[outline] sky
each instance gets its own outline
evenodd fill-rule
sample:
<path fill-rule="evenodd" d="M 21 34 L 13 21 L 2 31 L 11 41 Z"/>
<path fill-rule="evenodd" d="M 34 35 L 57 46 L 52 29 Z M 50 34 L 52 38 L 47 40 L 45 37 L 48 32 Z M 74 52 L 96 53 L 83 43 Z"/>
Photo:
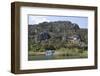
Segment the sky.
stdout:
<path fill-rule="evenodd" d="M 71 21 L 73 23 L 77 23 L 78 24 L 80 28 L 88 28 L 88 17 L 84 17 L 74 16 L 49 16 L 35 15 L 29 15 L 28 18 L 28 24 L 33 25 L 34 24 L 38 24 L 44 22 L 49 22 L 53 21 L 51 22 L 58 21 Z"/>

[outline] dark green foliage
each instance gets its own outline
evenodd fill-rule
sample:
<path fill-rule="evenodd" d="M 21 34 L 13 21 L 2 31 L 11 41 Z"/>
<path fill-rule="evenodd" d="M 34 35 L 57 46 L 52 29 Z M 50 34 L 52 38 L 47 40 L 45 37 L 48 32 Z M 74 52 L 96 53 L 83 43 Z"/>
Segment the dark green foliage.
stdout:
<path fill-rule="evenodd" d="M 61 52 L 61 51 L 65 53 L 62 54 L 62 56 L 72 56 L 76 55 L 76 56 L 80 55 L 84 55 L 83 57 L 85 56 L 86 58 L 87 54 L 85 53 L 88 53 L 83 51 L 87 51 L 88 47 L 87 44 L 88 46 L 88 29 L 86 28 L 82 29 L 84 28 L 80 28 L 78 24 L 70 22 L 71 21 L 56 21 L 54 22 L 45 22 L 33 25 L 28 25 L 28 50 L 32 52 L 32 51 L 35 52 L 45 52 L 46 49 L 53 49 L 53 50 Z"/>

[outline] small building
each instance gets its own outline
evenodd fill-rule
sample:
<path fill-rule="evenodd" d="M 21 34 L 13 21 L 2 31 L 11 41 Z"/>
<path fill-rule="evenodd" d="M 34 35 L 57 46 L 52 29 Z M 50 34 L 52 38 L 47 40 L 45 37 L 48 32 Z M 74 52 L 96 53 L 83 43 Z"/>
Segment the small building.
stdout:
<path fill-rule="evenodd" d="M 54 50 L 47 50 L 46 49 L 45 56 L 53 56 L 54 52 Z"/>
<path fill-rule="evenodd" d="M 56 50 L 52 47 L 50 48 L 46 48 L 45 51 L 45 56 L 53 56 L 55 51 Z"/>
<path fill-rule="evenodd" d="M 79 35 L 71 35 L 73 36 L 69 36 L 67 39 L 68 41 L 75 42 L 80 42 L 81 40 L 81 36 Z"/>

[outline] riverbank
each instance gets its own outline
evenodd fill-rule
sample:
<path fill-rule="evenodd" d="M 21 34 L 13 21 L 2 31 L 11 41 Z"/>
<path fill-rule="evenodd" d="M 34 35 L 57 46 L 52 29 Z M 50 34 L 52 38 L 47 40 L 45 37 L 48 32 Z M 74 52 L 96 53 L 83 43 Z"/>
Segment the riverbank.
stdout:
<path fill-rule="evenodd" d="M 67 51 L 63 50 L 56 50 L 52 56 L 47 56 L 46 57 L 45 52 L 36 52 L 30 51 L 28 54 L 28 60 L 43 60 L 56 59 L 72 59 L 83 58 L 87 58 L 88 56 L 88 51 L 81 51 L 77 50 L 73 49 L 75 50 L 65 50 Z"/>

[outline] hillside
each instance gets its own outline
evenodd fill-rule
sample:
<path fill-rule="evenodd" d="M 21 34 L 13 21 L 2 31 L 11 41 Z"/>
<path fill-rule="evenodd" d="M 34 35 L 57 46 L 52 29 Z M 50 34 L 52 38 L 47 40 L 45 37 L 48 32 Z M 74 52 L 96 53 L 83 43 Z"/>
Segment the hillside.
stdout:
<path fill-rule="evenodd" d="M 28 25 L 28 48 L 29 58 L 27 59 L 32 60 L 37 60 L 54 59 L 63 59 L 68 58 L 66 59 L 71 58 L 85 58 L 89 55 L 87 55 L 88 45 L 87 47 L 88 43 L 88 29 L 82 28 L 80 28 L 78 24 L 70 22 L 71 21 L 56 21 L 54 22 L 45 22 L 37 24 L 32 25 Z M 51 52 L 51 55 L 54 55 L 49 57 L 51 58 L 48 58 L 46 55 L 47 52 Z"/>
<path fill-rule="evenodd" d="M 76 35 L 80 35 L 82 41 L 87 42 L 87 33 L 88 29 L 86 29 L 80 28 L 78 24 L 73 23 L 69 21 L 56 21 L 54 22 L 45 22 L 35 25 L 28 25 L 28 35 L 30 40 L 31 38 L 34 42 L 35 38 L 36 35 L 37 37 L 40 33 L 47 32 L 51 37 L 55 38 L 54 37 L 57 39 L 56 37 L 60 37 L 58 38 L 66 36 L 68 37 L 69 36 Z"/>

